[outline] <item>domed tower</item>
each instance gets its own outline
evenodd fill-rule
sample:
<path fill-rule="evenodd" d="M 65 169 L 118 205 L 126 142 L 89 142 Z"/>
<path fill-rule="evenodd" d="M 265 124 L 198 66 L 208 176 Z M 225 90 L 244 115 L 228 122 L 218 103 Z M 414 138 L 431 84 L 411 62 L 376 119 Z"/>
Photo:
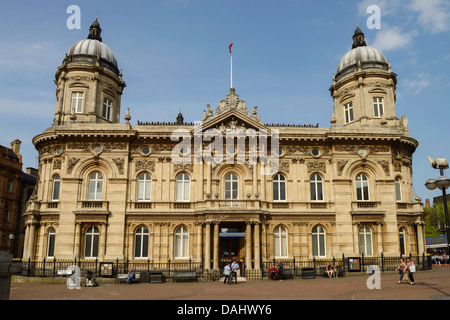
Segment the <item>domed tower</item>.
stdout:
<path fill-rule="evenodd" d="M 91 25 L 88 38 L 77 42 L 69 49 L 62 64 L 56 73 L 55 77 L 57 104 L 53 127 L 70 123 L 120 123 L 121 96 L 126 85 L 122 78 L 122 74 L 118 67 L 117 61 L 111 49 L 102 42 L 100 25 L 97 20 Z"/>
<path fill-rule="evenodd" d="M 359 127 L 382 126 L 396 127 L 407 132 L 406 118 L 401 119 L 397 119 L 395 106 L 396 100 L 396 95 L 397 75 L 391 71 L 391 67 L 384 55 L 377 49 L 367 45 L 365 39 L 364 34 L 358 26 L 353 37 L 353 42 L 352 49 L 344 55 L 340 62 L 330 91 L 334 101 L 334 110 L 332 121 L 333 127 Z"/>

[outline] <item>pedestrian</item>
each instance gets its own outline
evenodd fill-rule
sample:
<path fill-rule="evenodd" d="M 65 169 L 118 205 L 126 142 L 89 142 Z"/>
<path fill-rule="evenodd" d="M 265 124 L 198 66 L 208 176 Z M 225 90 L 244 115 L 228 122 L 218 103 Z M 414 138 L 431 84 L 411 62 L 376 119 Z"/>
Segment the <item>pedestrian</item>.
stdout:
<path fill-rule="evenodd" d="M 331 265 L 329 265 L 326 267 L 326 271 L 329 278 L 332 278 L 333 276 L 333 267 L 332 269 Z"/>
<path fill-rule="evenodd" d="M 407 261 L 408 275 L 410 280 L 410 284 L 412 285 L 416 284 L 414 282 L 414 274 L 416 271 L 416 267 L 413 261 L 408 256 Z"/>
<path fill-rule="evenodd" d="M 406 265 L 403 258 L 400 259 L 400 264 L 398 268 L 397 267 L 396 271 L 399 271 L 400 277 L 399 281 L 398 282 L 399 285 L 402 281 L 405 273 Z"/>
<path fill-rule="evenodd" d="M 229 282 L 232 282 L 234 276 L 235 282 L 237 285 L 237 273 L 239 269 L 239 264 L 235 261 L 237 260 L 233 260 L 233 263 L 231 265 L 231 272 L 232 270 L 231 277 L 231 281 Z"/>
<path fill-rule="evenodd" d="M 231 269 L 230 264 L 231 263 L 227 263 L 225 267 L 224 268 L 224 276 L 225 274 L 224 284 L 230 284 Z"/>
<path fill-rule="evenodd" d="M 445 265 L 447 266 L 449 262 L 448 259 L 447 253 L 445 251 L 443 254 L 443 259 L 442 257 L 443 261 L 444 265 Z"/>
<path fill-rule="evenodd" d="M 339 272 L 337 267 L 335 264 L 333 268 L 333 273 L 335 278 L 339 278 L 338 277 Z"/>
<path fill-rule="evenodd" d="M 280 281 L 283 281 L 283 275 L 284 269 L 283 264 L 280 260 L 278 263 L 278 266 L 277 275 Z"/>
<path fill-rule="evenodd" d="M 135 273 L 130 269 L 129 268 L 128 273 L 126 280 L 127 283 L 130 284 L 132 283 L 132 279 L 136 278 L 135 277 Z"/>

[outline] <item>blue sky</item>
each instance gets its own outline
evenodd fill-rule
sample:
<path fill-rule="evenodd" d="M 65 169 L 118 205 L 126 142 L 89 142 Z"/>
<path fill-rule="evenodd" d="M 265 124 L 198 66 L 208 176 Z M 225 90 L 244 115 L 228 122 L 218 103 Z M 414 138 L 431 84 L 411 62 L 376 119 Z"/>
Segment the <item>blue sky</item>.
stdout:
<path fill-rule="evenodd" d="M 442 0 L 370 0 L 348 1 L 254 0 L 187 0 L 115 1 L 83 0 L 57 1 L 42 0 L 38 1 L 1 1 L 0 6 L 0 144 L 6 146 L 16 139 L 22 140 L 21 151 L 25 167 L 36 167 L 36 152 L 32 143 L 32 138 L 51 126 L 56 105 L 54 75 L 71 45 L 87 37 L 89 27 L 98 14 L 103 40 L 115 53 L 127 84 L 122 101 L 122 120 L 127 107 L 131 109 L 132 123 L 139 121 L 174 121 L 181 108 L 187 122 L 200 120 L 207 103 L 215 108 L 228 92 L 230 85 L 228 44 L 234 42 L 234 87 L 249 108 L 255 105 L 265 123 L 314 124 L 328 128 L 334 105 L 328 90 L 340 59 L 351 48 L 353 31 L 358 23 L 366 35 L 366 43 L 383 51 L 398 76 L 396 116 L 408 115 L 411 136 L 419 141 L 420 145 L 414 156 L 414 193 L 424 199 L 440 195 L 438 191 L 430 192 L 424 186 L 426 179 L 438 176 L 438 172 L 430 167 L 427 156 L 450 158 L 449 122 L 450 62 L 450 2 Z M 71 4 L 81 8 L 81 30 L 69 30 L 65 23 L 70 16 L 66 11 Z M 370 15 L 365 11 L 372 4 L 381 8 L 381 29 L 368 30 L 366 23 Z"/>

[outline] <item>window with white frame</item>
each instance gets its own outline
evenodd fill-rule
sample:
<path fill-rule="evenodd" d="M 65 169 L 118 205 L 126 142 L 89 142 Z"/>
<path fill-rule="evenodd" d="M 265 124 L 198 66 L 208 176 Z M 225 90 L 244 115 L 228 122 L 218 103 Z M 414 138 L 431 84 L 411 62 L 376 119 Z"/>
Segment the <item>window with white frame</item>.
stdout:
<path fill-rule="evenodd" d="M 47 251 L 47 257 L 49 258 L 53 258 L 55 253 L 55 246 L 56 232 L 54 228 L 51 228 L 48 232 Z"/>
<path fill-rule="evenodd" d="M 94 226 L 93 226 L 88 229 L 87 230 L 85 236 L 85 250 L 84 252 L 85 258 L 94 258 L 98 257 L 99 241 L 100 234 L 98 228 Z"/>
<path fill-rule="evenodd" d="M 174 257 L 177 259 L 185 259 L 189 258 L 189 233 L 188 229 L 184 226 L 182 226 L 177 228 L 175 232 L 174 251 Z"/>
<path fill-rule="evenodd" d="M 190 199 L 190 176 L 185 173 L 178 175 L 176 180 L 176 200 L 179 201 L 189 201 Z"/>
<path fill-rule="evenodd" d="M 366 226 L 362 226 L 359 230 L 359 231 L 360 253 L 366 255 L 373 255 L 372 236 L 372 231 L 370 227 Z"/>
<path fill-rule="evenodd" d="M 136 230 L 135 237 L 135 243 L 134 254 L 135 258 L 148 258 L 149 248 L 149 231 L 147 227 L 141 226 Z"/>
<path fill-rule="evenodd" d="M 111 121 L 112 105 L 112 101 L 106 98 L 105 97 L 103 104 L 102 116 L 103 118 L 108 120 Z"/>
<path fill-rule="evenodd" d="M 356 182 L 357 200 L 360 201 L 368 201 L 370 200 L 369 193 L 369 181 L 368 177 L 364 174 L 359 174 L 356 178 Z"/>
<path fill-rule="evenodd" d="M 384 114 L 384 109 L 383 98 L 373 98 L 374 110 L 374 117 L 377 118 L 381 118 Z"/>
<path fill-rule="evenodd" d="M 401 188 L 401 179 L 398 177 L 396 177 L 395 180 L 395 184 L 396 200 L 397 202 L 401 202 L 402 201 Z"/>
<path fill-rule="evenodd" d="M 315 226 L 312 230 L 312 242 L 313 256 L 316 257 L 325 257 L 326 255 L 326 244 L 325 231 L 323 227 L 319 225 Z"/>
<path fill-rule="evenodd" d="M 237 200 L 238 198 L 238 178 L 236 174 L 232 173 L 229 174 L 225 176 L 225 200 Z"/>
<path fill-rule="evenodd" d="M 82 92 L 74 92 L 72 93 L 71 108 L 71 114 L 72 112 L 79 113 L 83 113 L 83 109 L 84 93 Z"/>
<path fill-rule="evenodd" d="M 310 177 L 310 185 L 311 201 L 322 201 L 324 200 L 323 193 L 323 180 L 321 176 L 317 174 L 315 174 Z"/>
<path fill-rule="evenodd" d="M 276 226 L 274 230 L 274 257 L 280 258 L 284 258 L 288 257 L 288 234 L 286 228 L 283 226 Z"/>
<path fill-rule="evenodd" d="M 276 174 L 273 179 L 273 200 L 276 201 L 286 201 L 286 178 L 281 174 Z"/>
<path fill-rule="evenodd" d="M 347 124 L 354 121 L 353 104 L 353 102 L 350 102 L 344 106 L 345 122 Z"/>
<path fill-rule="evenodd" d="M 93 201 L 101 201 L 102 199 L 103 183 L 103 177 L 101 173 L 97 172 L 96 172 L 90 176 L 89 183 L 88 200 Z"/>
<path fill-rule="evenodd" d="M 55 176 L 53 180 L 53 184 L 52 201 L 55 202 L 56 202 L 60 200 L 60 195 L 61 177 L 59 176 Z"/>
<path fill-rule="evenodd" d="M 150 201 L 151 199 L 151 184 L 152 180 L 150 174 L 146 173 L 143 174 L 138 177 L 137 194 L 137 200 L 140 201 Z"/>

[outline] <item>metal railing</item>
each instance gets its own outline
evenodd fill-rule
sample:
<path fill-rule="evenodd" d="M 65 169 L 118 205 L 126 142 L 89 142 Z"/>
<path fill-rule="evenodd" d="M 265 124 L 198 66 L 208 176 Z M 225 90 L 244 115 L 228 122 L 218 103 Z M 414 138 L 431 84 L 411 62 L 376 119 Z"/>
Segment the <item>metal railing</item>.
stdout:
<path fill-rule="evenodd" d="M 21 263 L 22 267 L 18 275 L 29 277 L 62 277 L 67 276 L 67 271 L 73 270 L 74 265 L 79 268 L 82 276 L 92 273 L 97 276 L 102 276 L 102 266 L 107 264 L 113 268 L 109 277 L 115 277 L 119 274 L 127 273 L 129 269 L 138 272 L 160 272 L 165 278 L 170 278 L 173 271 L 196 271 L 199 279 L 206 272 L 203 262 L 188 260 L 169 260 L 166 262 L 157 262 L 149 260 L 117 260 L 99 261 L 98 259 L 90 260 L 77 259 L 71 260 L 59 260 L 55 258 L 54 259 L 32 260 L 13 259 L 15 263 Z M 329 265 L 338 267 L 345 273 L 349 272 L 362 273 L 367 272 L 369 266 L 375 265 L 378 266 L 381 272 L 395 271 L 399 265 L 400 256 L 385 256 L 382 254 L 379 256 L 367 256 L 363 255 L 346 257 L 344 254 L 340 258 L 299 260 L 293 259 L 273 259 L 262 261 L 258 272 L 253 272 L 256 270 L 247 270 L 243 259 L 239 261 L 240 267 L 240 276 L 245 277 L 250 280 L 259 280 L 269 276 L 268 270 L 282 261 L 284 270 L 288 270 L 289 274 L 295 277 L 300 277 L 305 269 L 309 270 L 313 269 L 315 274 L 319 277 L 324 270 Z M 431 256 L 427 255 L 411 255 L 402 257 L 406 260 L 407 256 L 413 260 L 418 271 L 432 269 L 432 263 Z M 219 273 L 222 274 L 224 263 L 221 263 Z"/>

